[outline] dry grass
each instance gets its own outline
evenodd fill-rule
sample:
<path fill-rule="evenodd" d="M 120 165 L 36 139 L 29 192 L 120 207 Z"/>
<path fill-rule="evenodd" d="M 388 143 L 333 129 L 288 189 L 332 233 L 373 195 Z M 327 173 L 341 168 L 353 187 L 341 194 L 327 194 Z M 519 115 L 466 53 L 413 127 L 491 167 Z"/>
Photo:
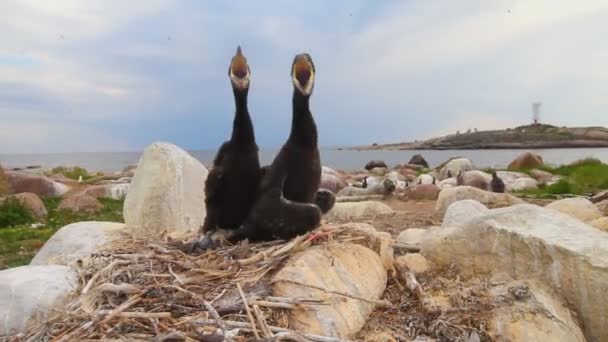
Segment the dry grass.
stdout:
<path fill-rule="evenodd" d="M 0 167 L 0 196 L 4 196 L 9 194 L 10 192 L 9 186 L 6 174 L 1 164 Z"/>

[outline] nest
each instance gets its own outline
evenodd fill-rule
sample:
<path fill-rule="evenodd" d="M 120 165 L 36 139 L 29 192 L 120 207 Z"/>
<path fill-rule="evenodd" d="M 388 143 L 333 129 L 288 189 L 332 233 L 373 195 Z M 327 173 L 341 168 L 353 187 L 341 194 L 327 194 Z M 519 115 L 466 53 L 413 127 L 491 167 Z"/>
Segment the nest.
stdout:
<path fill-rule="evenodd" d="M 464 340 L 473 331 L 478 331 L 484 341 L 486 336 L 477 318 L 467 306 L 455 316 L 436 310 L 425 293 L 440 285 L 426 277 L 420 284 L 412 273 L 404 269 L 394 268 L 393 248 L 399 253 L 415 251 L 415 247 L 393 243 L 388 233 L 379 232 L 365 224 L 325 225 L 317 231 L 291 240 L 251 244 L 244 242 L 238 245 L 221 247 L 199 255 L 185 254 L 166 237 L 156 242 L 128 237 L 103 252 L 93 255 L 78 267 L 80 281 L 73 299 L 61 309 L 53 312 L 43 324 L 30 328 L 27 333 L 13 337 L 17 341 L 84 341 L 88 340 L 205 341 L 305 341 L 338 342 L 345 339 L 317 335 L 290 329 L 288 317 L 291 309 L 329 304 L 322 299 L 274 297 L 271 292 L 272 276 L 283 267 L 289 257 L 314 245 L 354 243 L 362 244 L 378 252 L 386 268 L 392 276 L 382 300 L 372 300 L 300 283 L 294 283 L 300 286 L 307 286 L 330 295 L 372 302 L 377 308 L 361 333 L 372 332 L 379 328 L 390 329 L 399 340 L 407 341 L 418 335 L 454 340 Z"/>

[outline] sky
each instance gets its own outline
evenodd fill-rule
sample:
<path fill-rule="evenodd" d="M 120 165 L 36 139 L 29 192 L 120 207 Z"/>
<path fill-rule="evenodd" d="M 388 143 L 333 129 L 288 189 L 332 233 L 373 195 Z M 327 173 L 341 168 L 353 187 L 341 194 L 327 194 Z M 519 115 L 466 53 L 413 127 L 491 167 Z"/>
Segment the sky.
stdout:
<path fill-rule="evenodd" d="M 562 126 L 608 126 L 608 24 L 608 0 L 585 0 L 399 1 L 351 0 L 268 1 L 86 0 L 2 0 L 0 10 L 0 153 L 46 153 L 51 152 L 138 151 L 156 141 L 168 141 L 187 149 L 216 149 L 231 133 L 234 105 L 227 70 L 237 45 L 241 45 L 252 71 L 249 107 L 260 148 L 280 147 L 290 132 L 292 85 L 289 73 L 294 55 L 308 51 L 317 67 L 316 82 L 310 105 L 319 129 L 319 144 L 327 147 L 416 140 L 473 128 L 481 129 L 506 128 L 531 122 L 531 102 L 542 101 L 541 121 Z"/>

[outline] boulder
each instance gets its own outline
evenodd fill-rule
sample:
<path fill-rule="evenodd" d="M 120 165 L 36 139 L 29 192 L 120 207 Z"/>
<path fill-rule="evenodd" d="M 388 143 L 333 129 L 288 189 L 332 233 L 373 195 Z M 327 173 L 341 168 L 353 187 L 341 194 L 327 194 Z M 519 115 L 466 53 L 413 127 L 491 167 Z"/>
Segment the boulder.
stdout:
<path fill-rule="evenodd" d="M 472 218 L 484 215 L 489 209 L 477 201 L 468 199 L 455 202 L 448 207 L 445 213 L 444 218 L 442 223 L 442 227 L 461 227 L 468 223 Z"/>
<path fill-rule="evenodd" d="M 384 168 L 388 168 L 386 163 L 384 161 L 380 160 L 373 160 L 371 161 L 370 161 L 365 165 L 365 169 L 369 171 L 377 167 Z"/>
<path fill-rule="evenodd" d="M 574 198 L 568 198 L 556 201 L 551 203 L 546 206 L 546 208 L 558 211 L 571 216 L 585 222 L 591 221 L 602 217 L 602 214 L 599 209 L 588 200 L 579 196 Z"/>
<path fill-rule="evenodd" d="M 426 258 L 422 255 L 418 253 L 410 253 L 398 257 L 395 261 L 401 267 L 403 267 L 416 274 L 425 273 L 431 268 Z"/>
<path fill-rule="evenodd" d="M 474 169 L 473 163 L 469 159 L 463 158 L 455 158 L 446 163 L 440 170 L 439 175 L 439 179 L 442 180 L 453 177 L 456 177 L 460 172 L 464 172 L 469 171 Z M 451 174 L 451 176 L 448 175 Z"/>
<path fill-rule="evenodd" d="M 103 222 L 91 221 L 89 222 L 80 222 L 67 225 L 58 230 L 44 245 L 31 261 L 29 265 L 51 265 L 51 264 L 71 266 L 78 261 L 83 260 L 92 254 L 99 252 L 102 247 L 121 238 L 121 233 L 124 229 L 125 225 L 123 223 Z"/>
<path fill-rule="evenodd" d="M 97 185 L 90 187 L 85 190 L 85 193 L 90 196 L 96 198 L 109 198 L 117 200 L 124 199 L 128 191 L 130 184 L 126 183 L 120 183 L 116 184 Z"/>
<path fill-rule="evenodd" d="M 527 281 L 513 281 L 506 284 L 502 284 L 491 289 L 490 293 L 497 306 L 492 310 L 488 326 L 488 335 L 495 341 L 563 341 L 582 342 L 586 341 L 576 319 L 567 307 L 552 291 L 541 284 Z"/>
<path fill-rule="evenodd" d="M 348 185 L 345 180 L 338 176 L 334 174 L 326 173 L 322 173 L 321 180 L 320 188 L 329 190 L 333 192 L 333 193 L 337 193 L 341 190 L 347 187 Z"/>
<path fill-rule="evenodd" d="M 77 193 L 63 199 L 59 204 L 58 209 L 69 210 L 73 212 L 95 212 L 103 208 L 103 204 L 95 198 L 85 193 Z"/>
<path fill-rule="evenodd" d="M 23 266 L 0 271 L 0 336 L 24 332 L 28 326 L 44 323 L 51 310 L 60 307 L 68 300 L 71 292 L 75 290 L 78 283 L 78 276 L 74 270 L 67 266 L 52 265 L 48 266 Z"/>
<path fill-rule="evenodd" d="M 590 225 L 601 230 L 608 232 L 608 217 L 603 217 L 596 219 L 589 222 L 589 226 Z"/>
<path fill-rule="evenodd" d="M 515 181 L 506 183 L 506 190 L 510 192 L 520 191 L 525 190 L 530 190 L 537 189 L 538 187 L 538 182 L 534 179 L 528 177 L 525 177 L 517 179 Z"/>
<path fill-rule="evenodd" d="M 368 217 L 370 217 L 382 214 L 390 214 L 394 212 L 389 206 L 383 203 L 375 201 L 365 201 L 361 202 L 346 202 L 336 203 L 332 209 L 325 216 L 326 220 L 331 221 L 359 220 Z"/>
<path fill-rule="evenodd" d="M 12 193 L 21 193 L 28 192 L 33 193 L 41 197 L 52 197 L 61 196 L 68 192 L 70 189 L 67 185 L 54 181 L 47 177 L 22 173 L 20 172 L 8 171 L 6 173 L 8 182 Z"/>
<path fill-rule="evenodd" d="M 397 242 L 400 243 L 410 245 L 417 247 L 421 247 L 424 239 L 428 237 L 430 229 L 412 228 L 404 230 L 399 234 L 397 238 Z"/>
<path fill-rule="evenodd" d="M 36 194 L 32 193 L 21 193 L 14 195 L 5 197 L 0 199 L 0 204 L 4 201 L 9 198 L 13 198 L 18 201 L 31 212 L 33 217 L 37 219 L 45 218 L 48 214 L 47 210 L 44 204 L 40 198 Z"/>
<path fill-rule="evenodd" d="M 531 152 L 525 152 L 521 154 L 508 165 L 508 169 L 514 170 L 538 168 L 544 164 L 542 157 L 538 155 Z"/>
<path fill-rule="evenodd" d="M 608 309 L 608 298 L 605 294 L 608 290 L 608 234 L 585 224 L 565 214 L 530 204 L 521 204 L 510 207 L 490 210 L 484 215 L 474 217 L 468 222 L 458 227 L 444 227 L 437 229 L 424 240 L 421 252 L 428 260 L 439 267 L 453 265 L 462 272 L 464 276 L 471 276 L 485 273 L 506 274 L 515 279 L 525 279 L 538 280 L 557 291 L 576 312 L 582 323 L 587 341 L 608 341 Z"/>
<path fill-rule="evenodd" d="M 273 295 L 282 297 L 326 299 L 332 305 L 321 305 L 289 310 L 289 326 L 296 330 L 333 337 L 349 338 L 356 334 L 363 326 L 374 309 L 374 305 L 370 303 L 345 297 L 335 296 L 327 292 L 288 282 L 289 281 L 320 287 L 327 290 L 345 293 L 371 300 L 380 299 L 385 289 L 387 281 L 387 273 L 378 254 L 366 247 L 354 244 L 341 244 L 343 245 L 315 246 L 307 249 L 289 260 L 286 266 L 275 275 L 273 281 Z"/>
<path fill-rule="evenodd" d="M 453 178 L 448 178 L 443 180 L 438 183 L 439 188 L 442 189 L 458 186 L 456 177 L 451 177 Z"/>
<path fill-rule="evenodd" d="M 413 200 L 435 200 L 438 198 L 440 190 L 438 186 L 434 184 L 418 184 L 406 189 L 404 193 L 405 193 L 408 199 Z"/>
<path fill-rule="evenodd" d="M 427 162 L 421 154 L 415 154 L 414 157 L 413 155 L 408 163 L 408 164 L 417 165 L 421 166 L 425 168 L 429 168 L 429 164 Z"/>
<path fill-rule="evenodd" d="M 392 167 L 393 170 L 408 170 L 413 171 L 415 172 L 424 170 L 424 167 L 420 165 L 410 164 L 398 164 Z"/>
<path fill-rule="evenodd" d="M 420 175 L 419 175 L 416 181 L 416 184 L 435 184 L 437 181 L 435 177 L 431 175 L 427 174 L 422 174 Z"/>
<path fill-rule="evenodd" d="M 369 170 L 371 174 L 376 176 L 383 177 L 388 171 L 388 169 L 386 168 L 380 167 L 376 167 Z"/>
<path fill-rule="evenodd" d="M 492 176 L 482 171 L 474 170 L 462 172 L 458 174 L 456 178 L 458 186 L 470 186 L 475 187 L 479 189 L 488 191 L 492 189 L 490 189 L 490 183 L 492 179 Z"/>
<path fill-rule="evenodd" d="M 389 179 L 385 179 L 380 183 L 375 183 L 375 179 L 371 177 L 368 179 L 367 188 L 360 188 L 351 186 L 345 188 L 338 192 L 337 196 L 352 196 L 375 195 L 388 195 L 394 192 L 396 188 L 396 183 Z M 370 181 L 374 181 L 372 184 Z"/>
<path fill-rule="evenodd" d="M 509 171 L 496 171 L 497 176 L 502 179 L 505 184 L 511 183 L 516 181 L 521 178 L 532 178 L 526 174 L 521 172 Z"/>
<path fill-rule="evenodd" d="M 470 199 L 477 201 L 489 207 L 499 207 L 510 206 L 515 204 L 524 203 L 524 201 L 512 195 L 504 193 L 495 193 L 486 191 L 470 186 L 456 186 L 458 187 L 444 188 L 439 194 L 435 209 L 440 212 L 444 212 L 453 203 L 461 200 Z"/>
<path fill-rule="evenodd" d="M 599 209 L 603 216 L 608 216 L 608 200 L 606 200 L 596 203 L 595 204 L 598 209 Z"/>
<path fill-rule="evenodd" d="M 137 236 L 154 236 L 165 230 L 170 233 L 184 233 L 188 231 L 197 231 L 202 224 L 206 215 L 204 186 L 208 171 L 201 163 L 186 152 L 174 145 L 166 143 L 155 143 L 145 149 L 126 197 L 123 211 L 125 222 L 132 233 Z"/>
<path fill-rule="evenodd" d="M 541 184 L 546 184 L 552 181 L 554 177 L 554 175 L 548 172 L 542 170 L 536 169 L 534 169 L 530 171 L 530 173 L 531 177 Z"/>

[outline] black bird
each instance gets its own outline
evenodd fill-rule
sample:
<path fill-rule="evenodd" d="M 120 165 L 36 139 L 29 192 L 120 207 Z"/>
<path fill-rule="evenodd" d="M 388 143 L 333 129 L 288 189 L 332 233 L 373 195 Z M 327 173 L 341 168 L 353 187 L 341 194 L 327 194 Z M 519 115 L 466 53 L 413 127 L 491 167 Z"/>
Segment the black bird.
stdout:
<path fill-rule="evenodd" d="M 232 86 L 236 108 L 231 139 L 221 146 L 213 162 L 213 167 L 208 176 L 205 185 L 207 215 L 200 232 L 206 234 L 205 239 L 201 240 L 195 247 L 201 248 L 210 242 L 209 238 L 217 228 L 230 229 L 236 229 L 240 227 L 249 213 L 254 203 L 261 175 L 258 153 L 258 147 L 256 143 L 253 125 L 248 110 L 247 101 L 250 82 L 250 70 L 246 59 L 239 46 L 235 55 L 232 59 L 228 72 Z"/>
<path fill-rule="evenodd" d="M 499 193 L 504 193 L 505 191 L 505 185 L 503 181 L 498 177 L 496 172 L 492 172 L 492 179 L 490 185 L 492 192 Z"/>
<path fill-rule="evenodd" d="M 292 66 L 291 73 L 294 89 L 292 101 L 293 107 L 292 128 L 288 139 L 270 166 L 266 168 L 260 184 L 259 197 L 244 225 L 231 236 L 229 240 L 236 241 L 246 238 L 250 240 L 288 239 L 307 232 L 320 225 L 321 213 L 329 211 L 335 203 L 335 196 L 328 190 L 319 190 L 321 179 L 321 165 L 317 139 L 317 128 L 309 106 L 309 101 L 314 86 L 315 68 L 311 58 L 308 54 L 300 54 L 295 57 Z"/>

